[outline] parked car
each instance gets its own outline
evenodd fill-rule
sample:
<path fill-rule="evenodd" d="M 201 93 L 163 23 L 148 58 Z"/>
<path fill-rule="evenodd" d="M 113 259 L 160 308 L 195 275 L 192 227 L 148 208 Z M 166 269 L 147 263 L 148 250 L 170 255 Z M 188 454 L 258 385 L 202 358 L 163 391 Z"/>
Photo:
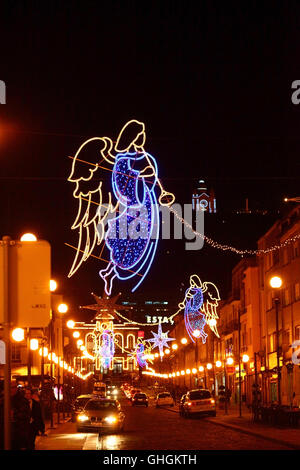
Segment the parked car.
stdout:
<path fill-rule="evenodd" d="M 77 432 L 88 432 L 115 431 L 124 431 L 124 424 L 125 414 L 122 412 L 120 403 L 116 400 L 104 398 L 95 399 L 95 398 L 88 401 L 82 412 L 77 417 Z"/>
<path fill-rule="evenodd" d="M 86 394 L 88 395 L 81 395 L 76 398 L 72 406 L 71 413 L 72 418 L 72 422 L 76 422 L 76 417 L 77 419 L 78 414 L 80 414 L 84 408 L 86 404 L 90 399 L 94 397 L 94 395 L 90 394 Z"/>
<path fill-rule="evenodd" d="M 215 400 L 212 396 L 209 390 L 203 389 L 197 389 L 195 390 L 188 391 L 182 404 L 182 414 L 184 417 L 188 417 L 193 414 L 208 414 L 212 416 L 216 416 L 216 405 Z"/>
<path fill-rule="evenodd" d="M 157 408 L 161 406 L 174 406 L 174 400 L 170 393 L 168 392 L 162 392 L 157 395 L 156 402 L 156 406 Z"/>
<path fill-rule="evenodd" d="M 132 401 L 132 406 L 140 405 L 144 405 L 144 406 L 148 407 L 148 398 L 146 394 L 144 393 L 137 393 L 133 396 Z"/>
<path fill-rule="evenodd" d="M 130 391 L 129 399 L 130 397 L 131 401 L 136 393 L 141 393 L 141 390 L 140 389 L 132 388 Z"/>

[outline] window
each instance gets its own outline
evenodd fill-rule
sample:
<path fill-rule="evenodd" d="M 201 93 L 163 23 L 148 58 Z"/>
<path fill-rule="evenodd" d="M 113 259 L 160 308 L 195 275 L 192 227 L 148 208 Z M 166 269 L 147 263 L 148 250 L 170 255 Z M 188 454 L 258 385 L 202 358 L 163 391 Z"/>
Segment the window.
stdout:
<path fill-rule="evenodd" d="M 300 325 L 297 325 L 295 328 L 295 340 L 300 340 Z"/>
<path fill-rule="evenodd" d="M 123 348 L 123 335 L 120 333 L 116 333 L 115 336 L 115 343 L 119 346 L 121 347 L 119 348 Z"/>
<path fill-rule="evenodd" d="M 273 306 L 272 290 L 271 292 L 270 290 L 267 294 L 266 303 L 266 308 L 267 310 L 271 310 Z"/>
<path fill-rule="evenodd" d="M 201 390 L 197 391 L 191 391 L 189 394 L 189 398 L 192 400 L 198 400 L 211 398 L 211 395 L 209 391 L 205 390 Z"/>
<path fill-rule="evenodd" d="M 249 338 L 249 345 L 253 344 L 252 343 L 252 330 L 253 329 L 249 328 L 249 334 L 248 332 Z"/>
<path fill-rule="evenodd" d="M 21 345 L 12 343 L 11 355 L 12 361 L 13 362 L 21 362 Z"/>
<path fill-rule="evenodd" d="M 127 347 L 133 349 L 135 346 L 135 340 L 134 335 L 130 334 L 128 334 L 127 337 Z"/>
<path fill-rule="evenodd" d="M 286 246 L 283 250 L 283 262 L 284 266 L 286 264 L 288 264 L 289 260 L 289 256 L 288 249 Z"/>
<path fill-rule="evenodd" d="M 298 281 L 296 284 L 295 282 L 294 289 L 294 295 L 295 301 L 296 301 L 300 300 L 300 284 Z"/>
<path fill-rule="evenodd" d="M 287 289 L 284 289 L 284 305 L 286 306 L 290 304 L 291 302 L 290 296 L 290 292 L 289 288 L 285 288 Z"/>
<path fill-rule="evenodd" d="M 269 351 L 272 352 L 276 351 L 276 333 L 274 332 L 273 334 L 269 335 Z"/>

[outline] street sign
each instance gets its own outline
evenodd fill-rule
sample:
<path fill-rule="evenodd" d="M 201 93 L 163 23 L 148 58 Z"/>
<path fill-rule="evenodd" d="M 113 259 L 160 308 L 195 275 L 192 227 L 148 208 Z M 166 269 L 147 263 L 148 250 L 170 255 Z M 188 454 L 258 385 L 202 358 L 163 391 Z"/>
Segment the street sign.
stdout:
<path fill-rule="evenodd" d="M 0 364 L 3 365 L 6 363 L 6 346 L 4 341 L 2 340 L 0 340 Z"/>
<path fill-rule="evenodd" d="M 41 240 L 33 242 L 12 242 L 9 248 L 9 296 L 11 319 L 13 326 L 25 328 L 39 328 L 48 326 L 50 319 L 51 299 L 49 283 L 51 278 L 51 252 L 50 245 L 47 241 Z M 4 270 L 3 263 L 3 253 L 4 247 L 0 243 L 0 299 L 3 299 L 3 274 Z M 0 323 L 4 322 L 4 310 L 2 301 L 0 301 Z"/>

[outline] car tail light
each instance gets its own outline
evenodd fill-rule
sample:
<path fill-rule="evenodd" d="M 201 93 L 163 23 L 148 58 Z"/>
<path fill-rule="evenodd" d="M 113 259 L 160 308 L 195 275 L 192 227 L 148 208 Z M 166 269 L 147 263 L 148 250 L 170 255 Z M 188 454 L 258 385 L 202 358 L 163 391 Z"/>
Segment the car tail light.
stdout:
<path fill-rule="evenodd" d="M 190 406 L 192 405 L 192 402 L 187 402 L 187 405 Z"/>
<path fill-rule="evenodd" d="M 214 401 L 216 400 L 212 399 L 209 401 L 213 404 L 216 402 Z"/>

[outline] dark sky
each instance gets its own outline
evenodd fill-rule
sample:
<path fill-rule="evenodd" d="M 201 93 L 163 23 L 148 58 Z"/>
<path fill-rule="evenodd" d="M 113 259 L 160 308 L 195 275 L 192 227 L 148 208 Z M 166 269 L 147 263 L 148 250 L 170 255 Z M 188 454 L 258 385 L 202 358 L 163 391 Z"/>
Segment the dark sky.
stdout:
<path fill-rule="evenodd" d="M 73 307 L 90 301 L 90 291 L 102 292 L 98 261 L 88 261 L 72 279 L 66 278 L 72 259 L 72 252 L 64 243 L 75 243 L 76 237 L 70 229 L 77 208 L 72 196 L 72 185 L 66 181 L 70 167 L 69 155 L 73 155 L 80 144 L 89 137 L 108 135 L 115 139 L 120 129 L 128 119 L 136 118 L 146 123 L 147 150 L 156 157 L 164 186 L 174 192 L 179 202 L 188 202 L 198 179 L 203 177 L 216 191 L 219 211 L 218 223 L 207 226 L 213 238 L 246 248 L 255 246 L 257 236 L 269 228 L 272 218 L 255 221 L 227 220 L 224 212 L 244 206 L 246 196 L 254 208 L 280 209 L 282 197 L 299 195 L 299 140 L 300 108 L 291 103 L 291 83 L 300 78 L 299 23 L 300 7 L 294 2 L 257 2 L 130 1 L 109 2 L 9 1 L 1 3 L 0 36 L 1 58 L 0 78 L 7 85 L 7 105 L 0 105 L 0 186 L 1 203 L 0 232 L 17 238 L 25 231 L 32 231 L 52 244 L 53 276 L 60 281 L 60 290 Z M 180 282 L 186 283 L 190 274 L 196 270 L 208 279 L 220 283 L 225 295 L 230 285 L 230 269 L 240 259 L 208 248 L 196 253 L 185 253 L 182 242 L 162 241 L 149 276 L 141 287 L 140 295 L 177 298 Z M 119 287 L 125 297 L 130 292 L 124 284 Z"/>

